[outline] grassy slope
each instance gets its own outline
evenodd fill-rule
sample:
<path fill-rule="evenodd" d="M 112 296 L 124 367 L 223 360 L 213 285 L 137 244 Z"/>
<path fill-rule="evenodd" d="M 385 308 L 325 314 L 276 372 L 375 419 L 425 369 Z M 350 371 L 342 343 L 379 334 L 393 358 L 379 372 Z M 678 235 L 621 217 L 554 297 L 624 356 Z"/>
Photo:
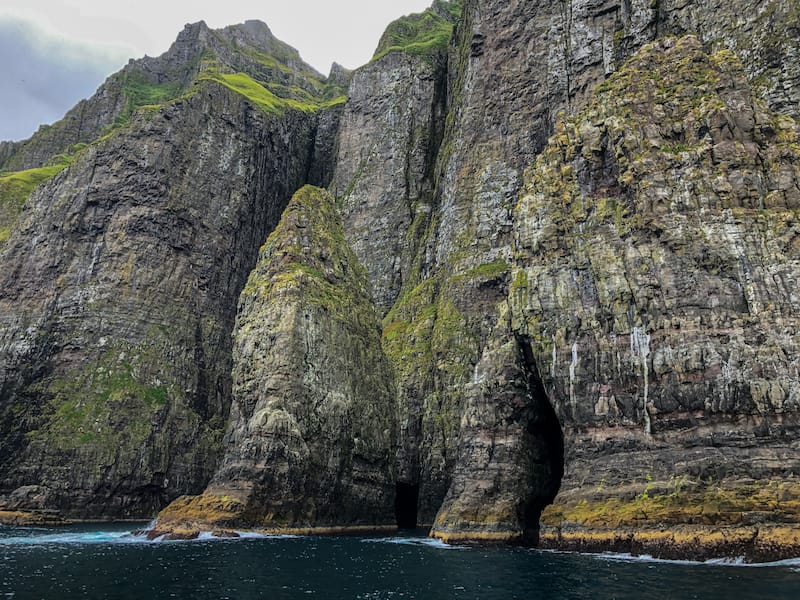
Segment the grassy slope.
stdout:
<path fill-rule="evenodd" d="M 0 175 L 0 251 L 6 245 L 25 201 L 35 188 L 54 176 L 70 165 L 78 153 L 85 145 L 80 144 L 70 148 L 70 153 L 55 156 L 49 165 L 43 167 L 14 172 Z"/>
<path fill-rule="evenodd" d="M 393 51 L 400 51 L 430 59 L 447 49 L 453 30 L 453 22 L 459 18 L 461 13 L 461 1 L 437 2 L 436 6 L 440 12 L 447 14 L 448 18 L 443 17 L 431 8 L 421 13 L 408 15 L 393 22 L 389 25 L 380 40 L 372 60 L 377 60 Z"/>

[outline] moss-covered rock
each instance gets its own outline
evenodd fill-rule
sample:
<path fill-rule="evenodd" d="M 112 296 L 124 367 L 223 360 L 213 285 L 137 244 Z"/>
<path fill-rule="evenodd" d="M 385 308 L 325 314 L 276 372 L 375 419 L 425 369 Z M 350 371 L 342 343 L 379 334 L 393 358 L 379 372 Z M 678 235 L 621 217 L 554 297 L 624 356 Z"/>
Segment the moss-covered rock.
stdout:
<path fill-rule="evenodd" d="M 51 159 L 48 165 L 42 167 L 4 174 L 0 175 L 0 252 L 10 237 L 24 203 L 36 187 L 59 173 L 73 162 L 77 153 L 84 148 L 84 144 L 79 144 L 68 149 L 67 154 L 58 155 Z"/>
<path fill-rule="evenodd" d="M 454 24 L 461 18 L 462 0 L 436 0 L 433 6 L 421 13 L 412 14 L 393 21 L 384 32 L 380 39 L 372 60 L 378 60 L 391 52 L 401 52 L 420 57 L 427 61 L 441 60 L 446 51 L 452 36 Z"/>
<path fill-rule="evenodd" d="M 798 521 L 795 507 L 775 508 L 758 490 L 791 482 L 786 479 L 798 466 L 794 439 L 800 425 L 795 362 L 800 308 L 793 292 L 800 265 L 796 243 L 800 195 L 795 121 L 770 111 L 748 84 L 742 64 L 729 50 L 707 53 L 695 37 L 665 39 L 645 47 L 600 87 L 584 111 L 562 120 L 545 150 L 526 172 L 526 185 L 517 208 L 517 244 L 511 300 L 515 331 L 526 335 L 566 434 L 566 477 L 548 517 L 551 526 L 556 514 L 587 527 L 626 526 L 685 523 L 736 524 L 759 512 L 768 520 Z M 688 481 L 698 491 L 673 495 L 650 487 L 670 481 Z M 751 480 L 753 488 L 742 496 L 740 480 Z"/>
<path fill-rule="evenodd" d="M 223 518 L 229 526 L 232 518 L 239 527 L 290 528 L 345 526 L 384 526 L 393 524 L 394 468 L 396 409 L 391 373 L 380 346 L 380 330 L 365 271 L 346 243 L 332 195 L 307 185 L 295 194 L 280 222 L 261 250 L 259 261 L 241 295 L 234 340 L 234 401 L 224 457 L 220 468 L 203 496 L 183 503 L 189 508 L 168 507 L 159 518 L 158 530 L 189 520 L 194 526 L 210 529 L 222 525 L 216 511 L 203 508 L 220 504 L 212 498 L 234 497 L 239 504 L 232 517 L 227 510 Z"/>
<path fill-rule="evenodd" d="M 69 168 L 38 186 L 27 201 L 0 262 L 0 496 L 13 496 L 15 491 L 35 484 L 42 488 L 40 504 L 74 517 L 148 517 L 178 495 L 200 492 L 210 479 L 221 455 L 221 439 L 231 402 L 231 339 L 238 297 L 257 258 L 258 248 L 276 223 L 293 190 L 305 180 L 315 142 L 316 116 L 297 109 L 268 115 L 245 97 L 222 86 L 207 83 L 188 96 L 133 117 L 125 129 L 82 150 Z"/>

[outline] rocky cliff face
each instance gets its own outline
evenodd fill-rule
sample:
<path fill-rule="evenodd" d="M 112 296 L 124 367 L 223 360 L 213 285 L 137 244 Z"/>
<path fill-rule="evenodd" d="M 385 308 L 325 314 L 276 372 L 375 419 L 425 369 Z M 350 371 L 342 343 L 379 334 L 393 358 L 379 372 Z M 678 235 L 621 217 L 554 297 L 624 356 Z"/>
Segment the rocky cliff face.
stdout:
<path fill-rule="evenodd" d="M 209 528 L 234 525 L 285 528 L 394 524 L 394 459 L 396 416 L 392 378 L 380 345 L 380 329 L 364 270 L 345 241 L 333 197 L 323 190 L 307 186 L 297 192 L 261 251 L 259 261 L 241 295 L 234 337 L 233 402 L 223 461 L 203 497 L 178 501 L 160 515 L 159 526 Z M 224 520 L 210 507 L 225 506 Z"/>
<path fill-rule="evenodd" d="M 411 227 L 412 223 L 426 220 L 431 210 L 433 160 L 441 135 L 440 131 L 444 118 L 445 69 L 443 52 L 430 57 L 417 55 L 398 49 L 387 53 L 354 73 L 340 128 L 338 154 L 331 191 L 339 200 L 348 240 L 367 269 L 378 307 L 385 313 L 395 302 L 404 280 L 409 278 L 416 239 Z"/>
<path fill-rule="evenodd" d="M 303 62 L 296 50 L 276 39 L 264 23 L 252 21 L 218 30 L 211 30 L 203 21 L 187 25 L 167 52 L 160 56 L 132 60 L 120 71 L 110 76 L 92 97 L 80 102 L 55 124 L 42 126 L 28 141 L 0 144 L 0 171 L 16 171 L 42 167 L 55 155 L 67 152 L 74 144 L 91 143 L 102 135 L 127 122 L 136 109 L 142 106 L 158 104 L 176 98 L 189 91 L 201 73 L 211 68 L 230 73 L 247 73 L 250 77 L 267 84 L 268 89 L 283 97 L 295 97 L 299 91 L 321 96 L 325 78 Z"/>
<path fill-rule="evenodd" d="M 259 246 L 277 222 L 292 192 L 307 179 L 317 131 L 317 115 L 307 105 L 250 87 L 248 75 L 229 76 L 219 72 L 198 81 L 191 94 L 179 100 L 135 113 L 128 127 L 82 150 L 71 166 L 44 184 L 29 198 L 1 257 L 0 400 L 2 439 L 0 486 L 8 504 L 59 509 L 76 516 L 145 516 L 179 493 L 198 493 L 214 473 L 231 398 L 231 336 L 239 293 L 256 261 Z"/>
<path fill-rule="evenodd" d="M 790 3 L 583 0 L 511 3 L 494 0 L 436 1 L 430 11 L 402 18 L 387 29 L 372 61 L 351 75 L 335 69 L 327 83 L 255 23 L 213 33 L 198 25 L 183 32 L 214 56 L 196 65 L 193 45 L 176 44 L 166 58 L 134 63 L 149 73 L 173 73 L 147 84 L 179 82 L 188 97 L 136 113 L 125 132 L 87 148 L 75 147 L 42 171 L 0 177 L 0 227 L 8 230 L 3 265 L 3 428 L 16 455 L 1 466 L 4 490 L 22 505 L 68 506 L 67 487 L 83 489 L 75 505 L 106 506 L 115 497 L 140 508 L 211 484 L 203 495 L 174 503 L 161 520 L 186 525 L 324 526 L 385 523 L 393 483 L 399 524 L 434 523 L 433 534 L 446 539 L 535 543 L 543 507 L 546 544 L 574 529 L 671 523 L 746 526 L 768 520 L 798 523 L 800 492 L 787 475 L 798 467 L 797 337 L 798 83 L 798 10 Z M 303 181 L 325 186 L 330 178 L 336 211 L 325 193 L 305 188 L 268 244 L 241 297 L 234 343 L 230 343 L 237 296 L 288 194 Z M 88 466 L 75 480 L 56 473 L 67 455 Z M 168 275 L 143 241 L 169 246 Z M 106 457 L 97 440 L 122 448 L 146 448 Z M 53 176 L 33 194 L 16 226 L 16 213 L 31 187 Z M 233 402 L 219 471 L 219 433 Z M 382 319 L 381 353 L 376 347 L 373 307 Z M 18 161 L 28 150 L 8 146 L 0 154 Z M 348 103 L 331 101 L 347 80 Z M 146 489 L 157 498 L 146 502 L 128 489 Z M 75 400 L 78 387 L 93 390 L 89 400 Z M 169 309 L 153 314 L 152 304 L 163 297 Z M 149 413 L 149 426 L 124 410 Z M 108 237 L 117 210 L 124 218 Z"/>
<path fill-rule="evenodd" d="M 531 19 L 527 21 L 528 30 L 537 26 L 541 27 L 539 34 L 530 38 L 533 45 L 537 39 L 548 39 L 548 25 L 550 38 L 558 48 L 560 39 L 561 49 L 567 53 L 560 56 L 549 55 L 540 57 L 541 63 L 551 65 L 552 71 L 564 75 L 564 80 L 543 80 L 538 84 L 534 81 L 528 80 L 527 85 L 523 82 L 519 83 L 523 88 L 531 89 L 531 93 L 538 94 L 542 97 L 542 104 L 531 103 L 534 109 L 527 122 L 537 124 L 533 130 L 549 132 L 551 127 L 550 123 L 559 108 L 568 113 L 578 109 L 591 99 L 593 84 L 603 79 L 604 75 L 614 70 L 624 57 L 626 52 L 632 51 L 638 43 L 653 35 L 662 35 L 665 30 L 685 28 L 689 29 L 706 25 L 711 28 L 710 22 L 714 25 L 713 29 L 719 37 L 715 38 L 711 35 L 706 36 L 709 41 L 713 40 L 712 46 L 721 47 L 728 45 L 733 48 L 737 48 L 744 38 L 733 35 L 737 30 L 735 26 L 737 22 L 730 10 L 722 10 L 714 14 L 709 11 L 687 12 L 657 11 L 650 13 L 639 11 L 636 6 L 622 5 L 616 7 L 603 5 L 604 11 L 598 11 L 598 7 L 590 3 L 573 3 L 568 10 L 558 14 L 548 14 L 544 7 L 537 7 Z M 504 430 L 502 424 L 509 421 L 500 419 L 497 413 L 502 414 L 498 404 L 502 406 L 503 402 L 495 403 L 495 414 L 486 415 L 483 420 L 479 420 L 477 426 L 471 421 L 474 417 L 475 412 L 481 405 L 481 394 L 476 397 L 469 396 L 466 404 L 467 408 L 462 421 L 462 426 L 467 425 L 469 428 L 461 438 L 459 450 L 459 465 L 457 469 L 457 475 L 443 507 L 438 516 L 435 530 L 436 534 L 446 538 L 457 539 L 464 537 L 480 539 L 482 535 L 489 536 L 503 536 L 496 533 L 496 518 L 503 522 L 515 524 L 504 528 L 508 539 L 519 539 L 527 535 L 528 528 L 523 511 L 518 509 L 516 519 L 507 519 L 508 509 L 508 503 L 505 497 L 505 490 L 512 488 L 515 481 L 519 481 L 518 477 L 512 476 L 507 480 L 502 477 L 491 476 L 493 472 L 491 468 L 487 469 L 481 465 L 492 464 L 484 459 L 480 450 L 482 442 L 471 438 L 475 430 L 489 432 L 499 432 Z M 531 264 L 536 262 L 539 258 L 543 248 L 537 244 L 533 253 L 524 252 L 526 236 L 525 231 L 529 231 L 537 240 L 542 236 L 552 235 L 554 240 L 558 238 L 560 247 L 563 243 L 563 232 L 551 230 L 547 220 L 539 220 L 542 210 L 548 210 L 557 215 L 555 206 L 561 211 L 568 210 L 562 205 L 555 204 L 555 200 L 561 197 L 556 194 L 543 201 L 532 213 L 521 213 L 522 207 L 528 207 L 525 200 L 519 204 L 516 212 L 505 221 L 496 218 L 487 221 L 492 223 L 488 231 L 494 230 L 493 234 L 488 237 L 480 235 L 479 223 L 473 217 L 471 222 L 467 215 L 481 214 L 475 203 L 481 197 L 480 192 L 482 188 L 478 185 L 478 193 L 454 194 L 450 196 L 458 201 L 448 202 L 446 193 L 443 197 L 443 210 L 460 211 L 447 220 L 450 224 L 448 228 L 463 227 L 470 222 L 475 223 L 471 233 L 464 238 L 471 240 L 478 238 L 477 247 L 481 247 L 481 237 L 486 241 L 500 239 L 509 232 L 513 232 L 515 239 L 513 244 L 508 244 L 507 251 L 514 247 L 515 251 L 513 255 L 512 263 L 519 266 L 512 273 L 509 297 L 511 302 L 512 312 L 520 313 L 520 290 L 527 290 L 532 293 L 539 294 L 537 302 L 541 302 L 545 305 L 551 305 L 559 295 L 556 288 L 547 288 L 546 284 L 538 277 L 529 272 Z M 757 86 L 759 68 L 750 54 L 751 62 L 745 67 L 738 63 L 738 72 L 734 75 L 728 72 L 716 73 L 712 76 L 707 70 L 702 76 L 684 73 L 687 78 L 694 76 L 699 77 L 691 83 L 686 83 L 686 88 L 680 89 L 689 89 L 693 85 L 699 86 L 708 85 L 708 81 L 704 77 L 714 81 L 719 80 L 726 81 L 729 85 L 732 78 L 739 82 L 740 87 L 734 91 L 728 90 L 719 92 L 722 98 L 715 106 L 727 106 L 727 114 L 730 118 L 743 119 L 748 122 L 745 128 L 746 134 L 735 133 L 731 134 L 732 141 L 717 148 L 717 153 L 714 159 L 693 167 L 700 178 L 712 179 L 720 177 L 726 179 L 730 165 L 721 166 L 719 173 L 713 170 L 724 162 L 722 147 L 741 147 L 735 145 L 749 143 L 743 139 L 752 134 L 755 109 L 751 107 L 755 101 L 754 97 L 763 96 L 777 108 L 783 105 L 781 100 L 777 100 L 768 93 L 764 93 L 765 88 Z M 615 197 L 619 195 L 618 182 L 614 179 L 619 176 L 617 163 L 613 152 L 607 153 L 602 149 L 598 164 L 593 171 L 594 175 L 589 176 L 581 164 L 573 164 L 568 156 L 559 153 L 553 163 L 560 165 L 549 180 L 554 183 L 569 176 L 574 176 L 579 183 L 583 205 L 587 207 L 586 212 L 576 218 L 575 223 L 578 238 L 586 240 L 585 258 L 590 263 L 596 261 L 601 250 L 600 240 L 588 232 L 589 223 L 596 209 L 591 202 L 587 203 L 586 194 L 596 194 L 601 197 Z M 576 380 L 575 370 L 580 368 L 581 344 L 572 345 L 566 342 L 561 346 L 553 340 L 559 339 L 555 323 L 546 317 L 542 317 L 542 321 L 538 324 L 531 341 L 525 341 L 523 345 L 531 344 L 535 350 L 532 355 L 534 359 L 534 363 L 544 380 L 547 396 L 555 405 L 558 416 L 562 423 L 567 425 L 567 431 L 572 417 L 567 408 L 561 402 L 550 381 L 557 368 L 552 366 L 549 377 L 547 368 L 549 353 L 553 353 L 562 368 L 566 378 L 561 389 L 566 398 L 571 398 L 573 402 L 578 398 L 585 398 L 589 395 L 585 389 L 582 393 L 575 390 Z M 587 474 L 592 473 L 602 482 L 600 487 L 607 485 L 607 481 L 613 477 L 612 473 L 619 473 L 618 483 L 631 483 L 631 472 L 639 469 L 643 481 L 651 481 L 653 476 L 653 454 L 644 459 L 645 454 L 636 454 L 636 459 L 629 457 L 612 466 L 607 464 L 600 466 L 590 457 L 601 448 L 606 448 L 601 441 L 593 436 L 587 438 L 584 433 L 579 442 L 575 441 L 573 446 L 568 434 L 567 471 L 567 478 L 565 482 L 565 486 L 587 490 L 584 486 Z M 542 259 L 549 265 L 548 269 L 552 274 L 566 285 L 573 287 L 573 291 L 569 294 L 570 299 L 560 304 L 558 311 L 563 316 L 570 315 L 570 319 L 585 326 L 597 316 L 584 319 L 578 307 L 582 301 L 577 299 L 590 295 L 601 294 L 595 282 L 583 280 L 583 276 L 576 273 L 570 276 L 566 270 L 558 252 Z M 516 140 L 526 148 L 529 156 L 538 155 L 538 140 L 529 133 L 521 138 L 517 137 L 518 128 L 508 128 L 512 133 L 508 136 L 500 135 L 499 132 L 491 136 L 496 148 L 500 149 L 499 157 L 502 164 L 511 167 L 506 176 L 505 194 L 497 195 L 493 200 L 489 200 L 488 206 L 503 206 L 503 201 L 508 205 L 515 201 L 518 186 L 515 182 L 515 177 L 519 172 L 520 162 L 516 162 L 516 156 L 526 157 L 521 150 L 507 154 L 512 158 L 504 158 L 502 152 L 504 148 L 508 149 L 507 142 Z M 493 14 L 489 8 L 476 3 L 472 5 L 475 20 L 472 26 L 471 58 L 472 62 L 467 62 L 465 68 L 464 89 L 468 92 L 475 88 L 476 83 L 470 80 L 470 68 L 474 69 L 480 74 L 486 75 L 496 72 L 499 66 L 484 71 L 472 65 L 479 65 L 482 60 L 490 61 L 494 54 L 484 57 L 487 52 L 501 52 L 512 46 L 503 44 L 496 50 L 485 41 L 481 28 L 488 23 L 494 24 L 503 22 L 499 17 L 488 20 L 484 18 L 487 14 Z M 793 176 L 787 162 L 781 166 L 775 166 L 776 156 L 785 156 L 786 148 L 779 148 L 776 139 L 771 138 L 763 141 L 764 147 L 761 152 L 754 150 L 750 145 L 752 160 L 751 165 L 761 164 L 761 160 L 767 162 L 771 180 L 779 189 L 771 191 L 776 197 L 782 197 L 785 193 L 784 189 L 793 189 Z M 644 369 L 644 378 L 648 380 L 653 376 L 653 366 L 650 362 L 654 358 L 649 354 L 651 338 L 649 334 L 651 330 L 646 327 L 640 327 L 634 323 L 629 328 L 627 342 L 629 342 L 631 356 L 639 357 L 640 373 Z M 693 125 L 675 123 L 675 116 L 668 114 L 658 106 L 649 106 L 654 112 L 653 123 L 649 125 L 648 132 L 661 131 L 664 147 L 670 147 L 668 139 L 673 135 L 680 137 L 679 132 L 690 129 Z M 609 354 L 599 353 L 608 357 L 609 363 L 605 364 L 597 353 L 591 353 L 592 358 L 586 366 L 594 374 L 589 378 L 598 389 L 604 389 L 608 379 L 613 377 L 613 357 L 619 355 L 609 349 Z M 546 476 L 540 478 L 532 490 L 526 490 L 527 500 L 525 495 L 518 496 L 519 506 L 543 506 L 536 498 L 545 497 L 552 489 L 552 482 Z M 778 440 L 785 439 L 786 431 L 782 425 L 776 430 L 773 438 L 777 443 L 778 449 L 764 451 L 771 456 L 788 456 L 792 452 L 791 447 Z M 501 339 L 510 340 L 512 335 L 516 335 L 517 339 L 528 340 L 532 330 L 522 324 L 527 321 L 514 319 L 514 325 L 502 335 Z M 673 398 L 682 397 L 685 402 L 685 394 L 697 398 L 700 405 L 705 402 L 706 389 L 703 384 L 693 390 L 685 384 L 673 393 Z M 734 176 L 732 187 L 728 192 L 749 198 L 753 193 L 752 189 L 747 189 L 747 184 L 739 183 L 738 176 Z M 753 23 L 749 35 L 753 35 L 761 39 L 770 33 L 759 16 Z M 493 95 L 484 88 L 481 92 L 481 103 L 475 103 L 479 109 L 474 112 L 485 119 L 487 114 L 487 106 L 492 107 L 494 102 L 485 100 L 485 95 Z M 648 171 L 656 180 L 660 180 L 664 175 L 661 171 L 664 167 L 664 162 L 646 161 Z M 721 117 L 710 114 L 704 114 L 700 116 L 694 115 L 692 122 L 704 123 L 707 121 L 727 131 L 718 121 Z M 732 439 L 738 436 L 749 437 L 753 435 L 751 427 L 757 428 L 762 426 L 752 424 L 740 426 L 736 433 L 731 432 Z M 673 450 L 673 455 L 662 446 L 662 451 L 659 459 L 663 465 L 671 465 L 679 451 Z M 704 206 L 706 191 L 698 189 L 692 189 L 686 193 L 694 198 L 695 206 L 699 203 Z M 785 79 L 791 80 L 793 67 L 783 57 L 780 71 Z M 760 181 L 763 175 L 765 182 L 770 180 L 766 173 L 753 174 L 749 172 L 741 175 L 747 181 Z M 482 519 L 486 525 L 475 527 L 473 520 L 469 517 L 476 514 L 490 514 L 494 516 Z M 528 178 L 535 178 L 541 176 L 540 172 L 542 168 L 538 162 L 530 166 Z M 470 181 L 469 177 L 458 177 L 452 185 L 448 185 L 446 189 L 453 190 L 458 190 L 460 185 Z M 622 127 L 630 126 L 631 115 L 629 111 L 617 116 Z M 753 79 L 757 92 L 751 92 L 750 88 L 745 89 L 746 74 L 742 71 L 747 71 Z M 628 91 L 633 84 L 627 79 L 622 85 L 615 90 L 618 95 L 622 95 Z M 590 420 L 583 417 L 578 417 L 575 427 L 582 432 Z M 681 91 L 673 87 L 663 93 L 668 97 L 682 98 Z M 784 122 L 776 114 L 765 118 L 762 113 L 761 118 L 781 122 L 790 129 L 794 126 L 789 122 Z M 505 115 L 520 115 L 520 110 L 505 110 L 498 112 L 502 118 L 511 118 Z M 470 133 L 492 131 L 485 126 L 479 127 L 472 125 L 468 127 Z M 528 402 L 535 404 L 538 396 L 533 388 L 528 392 Z M 458 235 L 451 232 L 443 237 L 449 244 L 458 239 Z M 511 459 L 506 462 L 506 470 L 512 469 L 519 463 L 519 459 Z M 679 172 L 685 179 L 685 173 L 682 169 L 687 169 L 688 165 L 684 164 L 673 172 L 677 180 Z M 791 38 L 790 34 L 791 26 L 783 32 L 783 37 L 775 36 L 784 42 Z M 738 150 L 733 152 L 736 157 L 728 156 L 736 166 L 740 166 L 741 157 L 736 154 Z M 742 415 L 743 410 L 731 406 L 728 410 L 731 415 Z M 655 65 L 649 65 L 640 72 L 653 74 L 657 69 Z M 615 302 L 610 298 L 603 296 L 598 301 L 601 305 L 606 306 L 606 302 Z M 770 194 L 768 185 L 758 188 L 765 197 Z M 618 248 L 608 251 L 608 257 L 616 256 L 622 251 Z M 496 41 L 503 39 L 502 34 L 494 33 L 488 38 Z M 579 471 L 580 475 L 576 474 L 576 483 L 570 484 L 572 470 Z M 488 342 L 489 352 L 494 352 L 498 342 Z M 556 445 L 550 456 L 558 457 L 557 439 L 554 438 Z M 698 131 L 703 134 L 703 128 L 710 129 L 713 125 L 698 125 Z M 629 439 L 618 447 L 622 453 L 621 447 L 630 448 L 631 443 Z M 473 154 L 467 151 L 463 153 L 467 160 L 474 160 Z M 487 357 L 484 352 L 484 357 L 478 366 L 484 370 Z M 739 463 L 746 461 L 746 456 L 753 456 L 746 451 L 742 451 L 742 458 Z M 681 152 L 683 148 L 683 141 L 677 140 L 677 152 Z M 524 436 L 518 434 L 516 443 L 524 445 Z M 641 282 L 630 282 L 630 288 L 638 290 L 638 286 Z M 710 290 L 701 284 L 702 295 L 707 295 Z M 649 189 L 642 195 L 659 194 L 653 189 Z M 602 142 L 607 139 L 605 133 L 600 133 L 598 140 Z M 619 488 L 608 492 L 612 495 L 623 493 Z M 526 39 L 524 34 L 518 34 L 514 36 L 515 40 Z M 519 98 L 518 94 L 503 95 L 503 98 Z M 528 214 L 535 220 L 530 225 L 526 225 Z M 475 473 L 482 470 L 486 473 L 484 477 L 476 477 Z M 476 199 L 471 203 L 465 203 L 463 199 L 472 197 Z M 513 31 L 513 25 L 505 26 L 503 31 Z M 780 139 L 786 142 L 789 134 L 781 134 Z M 550 344 L 539 341 L 548 337 L 552 338 Z M 462 461 L 466 461 L 474 467 L 462 467 Z M 486 339 L 486 333 L 479 333 L 478 339 Z M 664 277 L 660 270 L 656 267 L 657 277 Z M 762 367 L 754 367 L 758 359 L 753 358 L 754 368 L 760 371 Z M 613 52 L 599 51 L 605 48 L 613 48 Z M 707 456 L 700 458 L 698 453 L 698 461 L 709 460 Z M 495 333 L 491 334 L 490 338 L 497 336 L 499 330 L 495 328 Z M 737 260 L 746 261 L 739 252 Z M 509 69 L 509 61 L 505 60 L 504 68 Z M 495 190 L 504 190 L 503 186 L 496 185 Z M 520 81 L 509 76 L 508 82 Z M 685 339 L 685 325 L 680 335 Z M 705 375 L 698 377 L 698 381 L 705 381 Z M 473 252 L 469 255 L 471 260 L 477 255 Z M 597 122 L 589 117 L 588 122 L 593 124 Z M 489 365 L 494 362 L 490 355 L 488 359 Z M 487 501 L 487 496 L 494 497 L 494 501 Z M 649 197 L 646 202 L 658 202 Z M 635 179 L 639 174 L 628 173 Z M 757 350 L 751 357 L 758 354 L 764 350 Z M 569 493 L 565 491 L 561 497 L 567 497 Z M 693 60 L 684 56 L 684 60 L 688 62 Z M 557 468 L 548 472 L 559 473 Z M 547 466 L 549 459 L 546 459 L 542 462 Z M 680 473 L 675 473 L 673 477 L 681 477 Z M 636 243 L 640 245 L 643 241 L 639 238 Z M 643 458 L 643 463 L 638 463 L 638 458 Z M 649 468 L 643 467 L 644 463 L 650 464 Z M 471 484 L 465 484 L 465 480 L 471 480 Z M 648 415 L 643 414 L 642 420 L 646 419 Z M 674 63 L 670 68 L 678 69 Z M 653 235 L 654 231 L 649 231 L 648 236 Z M 515 384 L 511 384 L 511 390 L 515 389 Z M 701 343 L 693 348 L 703 347 Z M 593 47 L 597 52 L 589 52 Z M 543 107 L 547 107 L 548 111 L 542 111 Z M 571 279 L 573 283 L 567 283 L 567 279 Z M 666 282 L 669 287 L 674 282 Z M 593 177 L 592 183 L 586 180 Z M 477 242 L 472 241 L 473 249 Z M 493 256 L 486 253 L 487 259 Z M 716 441 L 719 432 L 713 437 Z M 561 32 L 562 38 L 555 34 Z M 610 397 L 619 398 L 612 393 Z M 552 139 L 548 148 L 553 146 Z M 461 47 L 467 47 L 463 41 Z M 561 68 L 557 66 L 563 60 Z M 508 224 L 513 221 L 513 228 Z M 508 6 L 506 10 L 514 10 Z M 712 206 L 716 206 L 716 202 L 712 202 Z M 695 444 L 698 439 L 693 437 Z M 597 440 L 590 443 L 589 439 Z M 469 10 L 470 4 L 464 10 Z M 723 53 L 719 56 L 729 56 Z M 472 169 L 466 172 L 476 172 Z M 673 188 L 668 188 L 671 194 Z M 791 272 L 794 267 L 788 267 Z M 500 315 L 503 309 L 501 303 Z M 598 406 L 603 401 L 598 400 Z M 772 158 L 766 159 L 767 154 Z M 789 425 L 790 430 L 795 426 Z M 474 142 L 467 147 L 474 146 Z M 601 393 L 601 397 L 608 398 Z M 486 492 L 487 488 L 493 492 Z M 586 124 L 586 127 L 595 126 Z M 761 110 L 766 110 L 765 105 Z M 541 473 L 546 474 L 546 469 Z M 663 472 L 658 474 L 663 477 Z M 457 139 L 464 137 L 459 135 Z M 664 225 L 664 229 L 670 228 Z M 723 306 L 721 302 L 717 306 Z M 768 476 L 762 472 L 762 476 Z M 687 105 L 686 111 L 690 110 Z M 540 109 L 537 114 L 536 108 Z M 587 142 L 588 147 L 592 144 Z M 495 510 L 491 509 L 494 504 Z M 675 292 L 679 294 L 685 292 Z"/>
<path fill-rule="evenodd" d="M 430 357 L 430 329 L 420 333 L 419 348 L 411 349 L 404 339 L 407 325 L 392 307 L 397 305 L 400 293 L 420 278 L 418 254 L 426 238 L 434 206 L 433 177 L 435 158 L 442 137 L 446 97 L 446 51 L 458 4 L 438 3 L 426 13 L 402 19 L 389 28 L 383 37 L 373 61 L 354 73 L 340 131 L 337 165 L 331 189 L 338 199 L 348 241 L 367 270 L 377 306 L 382 315 L 393 310 L 386 318 L 384 345 L 397 375 L 400 440 L 398 461 L 400 493 L 399 510 L 408 516 L 411 527 L 416 521 L 418 491 L 423 470 L 428 470 L 428 448 L 437 432 L 423 433 L 424 399 L 430 392 L 428 383 L 419 381 L 418 370 L 428 368 Z M 427 506 L 427 518 L 431 519 L 436 507 Z M 423 489 L 422 499 L 429 496 Z"/>
<path fill-rule="evenodd" d="M 754 96 L 738 59 L 727 50 L 706 55 L 696 38 L 687 37 L 648 46 L 600 88 L 587 109 L 564 123 L 527 175 L 526 188 L 518 206 L 517 257 L 511 297 L 518 328 L 528 336 L 567 436 L 567 475 L 562 485 L 562 498 L 624 496 L 622 489 L 665 493 L 686 481 L 715 491 L 743 485 L 765 486 L 797 467 L 798 407 L 793 373 L 798 311 L 794 280 L 798 272 L 795 215 L 798 207 L 797 126 L 791 118 L 769 111 L 765 103 Z"/>

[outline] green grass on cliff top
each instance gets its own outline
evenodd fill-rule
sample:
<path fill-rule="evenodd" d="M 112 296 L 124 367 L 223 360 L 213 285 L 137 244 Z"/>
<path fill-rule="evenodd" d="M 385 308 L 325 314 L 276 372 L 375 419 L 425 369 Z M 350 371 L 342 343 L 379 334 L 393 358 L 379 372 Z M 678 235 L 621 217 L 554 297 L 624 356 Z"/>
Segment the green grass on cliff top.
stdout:
<path fill-rule="evenodd" d="M 172 82 L 160 84 L 152 84 L 140 73 L 132 72 L 124 76 L 122 92 L 127 100 L 126 108 L 115 120 L 112 127 L 125 126 L 129 121 L 131 116 L 137 109 L 148 106 L 157 106 L 178 98 L 183 92 L 181 84 L 177 82 Z"/>
<path fill-rule="evenodd" d="M 377 60 L 393 51 L 401 51 L 412 55 L 430 58 L 442 51 L 446 51 L 453 32 L 453 23 L 449 20 L 444 18 L 432 9 L 428 9 L 421 13 L 408 15 L 396 20 L 389 25 L 380 40 L 372 60 Z M 437 2 L 436 6 L 438 10 L 446 12 L 453 21 L 457 20 L 461 13 L 461 1 Z"/>
<path fill-rule="evenodd" d="M 33 191 L 37 187 L 63 170 L 73 162 L 76 153 L 86 145 L 80 144 L 69 148 L 70 154 L 61 154 L 53 158 L 47 166 L 0 175 L 0 249 L 4 246 L 11 234 L 12 227 L 16 222 L 25 201 Z"/>
<path fill-rule="evenodd" d="M 209 70 L 200 76 L 199 81 L 213 81 L 244 97 L 267 113 L 281 114 L 289 110 L 297 110 L 305 112 L 313 112 L 322 108 L 335 105 L 345 101 L 344 95 L 329 100 L 317 99 L 309 95 L 303 99 L 293 98 L 281 98 L 245 73 L 230 74 Z"/>

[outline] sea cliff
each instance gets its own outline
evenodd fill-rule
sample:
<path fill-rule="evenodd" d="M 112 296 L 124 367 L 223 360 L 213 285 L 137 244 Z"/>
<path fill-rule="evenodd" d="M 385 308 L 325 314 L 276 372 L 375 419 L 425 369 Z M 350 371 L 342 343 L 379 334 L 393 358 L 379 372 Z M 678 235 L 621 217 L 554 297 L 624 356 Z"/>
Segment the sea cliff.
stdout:
<path fill-rule="evenodd" d="M 798 372 L 800 247 L 800 68 L 797 61 L 800 12 L 793 2 L 577 0 L 559 2 L 435 1 L 429 10 L 391 23 L 370 62 L 351 73 L 335 65 L 325 78 L 257 21 L 213 31 L 201 23 L 188 26 L 165 56 L 133 61 L 60 121 L 21 143 L 0 145 L 0 509 L 11 518 L 111 519 L 159 516 L 158 531 L 182 534 L 241 529 L 324 531 L 424 525 L 445 542 L 531 544 L 581 550 L 618 550 L 668 557 L 734 555 L 760 560 L 800 555 L 800 376 Z"/>

